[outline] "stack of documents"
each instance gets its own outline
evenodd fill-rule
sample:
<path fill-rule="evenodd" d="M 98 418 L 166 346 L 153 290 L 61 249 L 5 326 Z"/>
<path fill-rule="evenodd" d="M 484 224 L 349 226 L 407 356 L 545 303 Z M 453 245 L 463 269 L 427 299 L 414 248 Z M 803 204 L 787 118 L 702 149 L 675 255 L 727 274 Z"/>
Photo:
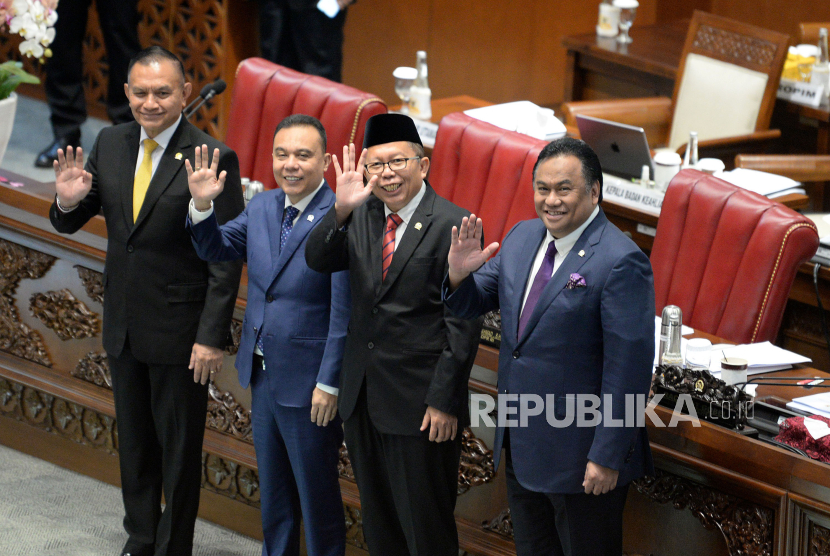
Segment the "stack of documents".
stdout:
<path fill-rule="evenodd" d="M 801 183 L 789 178 L 775 174 L 749 169 L 737 168 L 730 171 L 715 172 L 715 176 L 737 186 L 771 198 L 777 197 L 792 193 L 798 193 L 805 194 L 805 190 L 799 187 Z"/>
<path fill-rule="evenodd" d="M 797 398 L 787 404 L 787 407 L 798 410 L 830 418 L 830 392 L 825 392 Z"/>
<path fill-rule="evenodd" d="M 529 101 L 518 101 L 467 110 L 464 113 L 470 116 L 507 130 L 522 133 L 538 139 L 543 139 L 549 141 L 566 135 L 565 125 L 555 117 L 553 110 L 540 107 Z"/>
<path fill-rule="evenodd" d="M 748 376 L 758 374 L 791 368 L 794 364 L 809 363 L 811 359 L 776 346 L 767 341 L 760 343 L 739 345 L 713 351 L 710 366 L 711 372 L 716 376 L 720 376 L 720 360 L 725 356 L 729 358 L 740 358 L 748 361 L 748 367 L 747 372 Z"/>

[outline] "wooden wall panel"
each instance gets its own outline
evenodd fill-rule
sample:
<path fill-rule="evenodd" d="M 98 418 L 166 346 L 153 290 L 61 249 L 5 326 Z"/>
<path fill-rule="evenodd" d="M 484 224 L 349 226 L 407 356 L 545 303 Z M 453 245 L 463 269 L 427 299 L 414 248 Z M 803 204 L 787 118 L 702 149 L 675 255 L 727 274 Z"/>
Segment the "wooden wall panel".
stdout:
<path fill-rule="evenodd" d="M 416 50 L 426 48 L 430 65 L 430 84 L 435 98 L 466 94 L 494 102 L 505 102 L 526 99 L 541 105 L 554 105 L 562 102 L 565 52 L 560 42 L 565 35 L 590 32 L 596 24 L 599 2 L 568 2 L 564 0 L 533 0 L 519 5 L 489 0 L 430 0 L 430 2 L 412 4 L 359 2 L 350 8 L 345 33 L 343 78 L 346 84 L 378 95 L 391 105 L 399 104 L 393 88 L 392 70 L 399 65 L 414 65 Z M 658 0 L 643 0 L 634 25 L 654 24 Z"/>

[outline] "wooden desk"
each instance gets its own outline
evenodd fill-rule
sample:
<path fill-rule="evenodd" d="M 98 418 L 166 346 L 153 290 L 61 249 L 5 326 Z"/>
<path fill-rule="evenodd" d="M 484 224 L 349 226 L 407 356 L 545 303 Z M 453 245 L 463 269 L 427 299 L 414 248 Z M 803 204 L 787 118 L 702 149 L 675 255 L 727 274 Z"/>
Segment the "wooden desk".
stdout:
<path fill-rule="evenodd" d="M 630 45 L 620 45 L 613 39 L 597 37 L 594 33 L 564 37 L 563 44 L 567 50 L 567 64 L 565 82 L 565 100 L 588 100 L 612 98 L 630 98 L 646 96 L 665 96 L 671 99 L 688 26 L 688 20 L 679 20 L 673 22 L 641 27 L 635 23 L 631 30 L 633 41 Z M 776 105 L 772 120 L 780 127 L 791 129 L 790 135 L 804 134 L 804 126 L 816 129 L 815 152 L 819 154 L 830 154 L 830 105 L 826 104 L 816 108 L 778 100 Z M 781 129 L 785 134 L 785 142 L 790 142 L 785 129 Z M 798 142 L 803 144 L 806 140 L 798 137 Z"/>
<path fill-rule="evenodd" d="M 630 31 L 633 42 L 627 45 L 618 43 L 615 38 L 599 37 L 594 33 L 564 37 L 563 44 L 567 50 L 567 59 L 564 100 L 589 100 L 609 98 L 629 98 L 645 96 L 672 96 L 675 81 L 689 20 L 682 20 L 667 24 L 643 26 L 634 25 Z"/>

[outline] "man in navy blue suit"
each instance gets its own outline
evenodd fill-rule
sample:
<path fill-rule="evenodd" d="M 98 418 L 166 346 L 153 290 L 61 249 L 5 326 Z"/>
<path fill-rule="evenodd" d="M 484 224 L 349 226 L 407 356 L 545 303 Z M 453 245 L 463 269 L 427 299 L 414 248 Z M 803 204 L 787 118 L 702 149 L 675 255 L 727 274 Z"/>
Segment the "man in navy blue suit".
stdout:
<path fill-rule="evenodd" d="M 311 116 L 291 115 L 276 127 L 272 155 L 274 176 L 279 188 L 256 195 L 240 216 L 220 227 L 212 213 L 212 201 L 223 190 L 224 172 L 216 176 L 216 154 L 211 165 L 206 147 L 196 147 L 195 168 L 187 167 L 192 198 L 188 223 L 196 250 L 204 260 L 247 259 L 248 271 L 247 305 L 236 363 L 241 387 L 252 386 L 252 420 L 261 491 L 261 509 L 264 539 L 262 556 L 298 556 L 300 523 L 302 515 L 309 556 L 342 556 L 345 551 L 345 524 L 337 471 L 338 455 L 343 436 L 341 419 L 336 415 L 339 379 L 350 309 L 348 273 L 323 274 L 307 268 L 304 255 L 308 234 L 334 204 L 335 196 L 323 177 L 331 158 L 326 152 L 326 136 L 322 124 Z"/>
<path fill-rule="evenodd" d="M 444 283 L 445 302 L 456 315 L 470 318 L 500 307 L 502 331 L 497 388 L 502 408 L 509 405 L 514 414 L 501 414 L 494 449 L 497 458 L 505 447 L 507 486 L 518 556 L 619 556 L 622 552 L 622 515 L 629 482 L 653 470 L 645 428 L 626 418 L 639 394 L 642 401 L 649 391 L 654 349 L 654 293 L 650 261 L 627 236 L 607 220 L 601 208 L 602 173 L 597 155 L 582 141 L 566 138 L 549 143 L 540 154 L 533 171 L 534 202 L 539 219 L 521 222 L 508 233 L 497 256 L 487 261 L 499 246 L 497 242 L 481 249 L 482 220 L 472 215 L 453 230 L 448 273 Z M 581 420 L 578 408 L 596 405 L 596 412 Z"/>

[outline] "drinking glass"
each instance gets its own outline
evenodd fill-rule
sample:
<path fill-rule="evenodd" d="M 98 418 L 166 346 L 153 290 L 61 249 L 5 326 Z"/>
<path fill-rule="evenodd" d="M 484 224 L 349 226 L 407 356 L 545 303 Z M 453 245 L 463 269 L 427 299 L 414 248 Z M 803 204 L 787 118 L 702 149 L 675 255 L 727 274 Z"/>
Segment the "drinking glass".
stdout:
<path fill-rule="evenodd" d="M 687 341 L 685 358 L 687 368 L 695 370 L 708 370 L 710 366 L 710 354 L 712 346 L 711 342 L 707 339 L 703 338 L 693 338 Z"/>
<path fill-rule="evenodd" d="M 393 75 L 395 79 L 395 92 L 402 102 L 400 110 L 401 114 L 408 114 L 409 110 L 410 90 L 417 76 L 417 69 L 410 67 L 399 67 L 394 70 Z"/>
<path fill-rule="evenodd" d="M 640 4 L 635 0 L 613 0 L 613 6 L 620 8 L 619 23 L 620 34 L 617 37 L 617 42 L 624 44 L 632 43 L 632 39 L 629 35 L 629 30 L 634 20 L 637 8 Z"/>

